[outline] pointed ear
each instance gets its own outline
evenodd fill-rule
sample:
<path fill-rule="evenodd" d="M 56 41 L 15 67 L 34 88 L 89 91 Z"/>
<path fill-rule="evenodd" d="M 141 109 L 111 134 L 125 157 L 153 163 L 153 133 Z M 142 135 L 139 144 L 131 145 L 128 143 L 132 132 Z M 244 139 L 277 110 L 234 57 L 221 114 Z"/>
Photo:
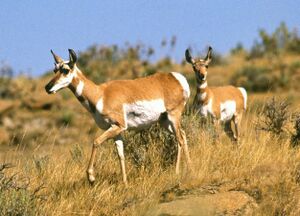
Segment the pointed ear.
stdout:
<path fill-rule="evenodd" d="M 57 64 L 61 63 L 62 61 L 63 63 L 63 59 L 55 54 L 51 48 L 51 52 L 53 56 L 56 63 Z"/>
<path fill-rule="evenodd" d="M 194 64 L 195 62 L 195 61 L 192 57 L 189 50 L 190 49 L 186 49 L 185 54 L 186 61 L 191 64 Z"/>
<path fill-rule="evenodd" d="M 74 50 L 72 49 L 68 49 L 69 53 L 69 60 L 71 65 L 73 66 L 77 61 L 77 56 Z"/>
<path fill-rule="evenodd" d="M 206 64 L 209 64 L 212 59 L 212 48 L 213 47 L 209 46 L 207 56 L 206 55 L 205 60 Z"/>

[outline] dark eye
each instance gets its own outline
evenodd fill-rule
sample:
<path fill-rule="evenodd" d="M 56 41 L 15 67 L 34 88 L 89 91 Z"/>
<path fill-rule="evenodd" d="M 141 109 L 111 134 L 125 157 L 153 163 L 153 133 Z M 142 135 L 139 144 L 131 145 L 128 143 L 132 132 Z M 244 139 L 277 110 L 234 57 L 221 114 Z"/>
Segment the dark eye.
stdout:
<path fill-rule="evenodd" d="M 208 68 L 208 65 L 205 65 L 206 68 Z"/>
<path fill-rule="evenodd" d="M 61 72 L 66 75 L 67 74 L 69 73 L 69 70 L 64 68 L 63 69 L 62 67 Z"/>

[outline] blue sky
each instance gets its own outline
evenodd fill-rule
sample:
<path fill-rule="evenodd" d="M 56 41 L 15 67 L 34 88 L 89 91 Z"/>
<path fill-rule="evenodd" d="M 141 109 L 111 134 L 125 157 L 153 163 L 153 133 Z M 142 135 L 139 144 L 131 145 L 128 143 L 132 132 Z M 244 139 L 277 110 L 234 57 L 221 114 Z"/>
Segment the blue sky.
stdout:
<path fill-rule="evenodd" d="M 238 42 L 242 42 L 245 47 L 250 47 L 256 37 L 258 39 L 258 29 L 263 28 L 271 33 L 283 20 L 289 28 L 299 28 L 300 12 L 298 1 L 288 0 L 245 0 L 241 1 L 207 0 L 168 0 L 112 0 L 90 1 L 74 0 L 70 1 L 58 0 L 47 1 L 43 0 L 28 0 L 24 1 L 2 0 L 0 4 L 0 61 L 10 64 L 16 72 L 29 70 L 31 75 L 41 75 L 47 70 L 52 68 L 53 62 L 50 52 L 50 48 L 63 57 L 68 57 L 67 49 L 72 48 L 77 51 L 83 51 L 92 44 L 109 45 L 114 44 L 123 45 L 127 41 L 133 44 L 140 41 L 159 49 L 162 38 L 170 39 L 172 35 L 177 35 L 177 45 L 171 56 L 175 59 L 182 59 L 187 46 L 191 45 L 201 50 L 210 45 L 219 52 L 226 53 Z M 158 52 L 157 57 L 164 54 Z"/>

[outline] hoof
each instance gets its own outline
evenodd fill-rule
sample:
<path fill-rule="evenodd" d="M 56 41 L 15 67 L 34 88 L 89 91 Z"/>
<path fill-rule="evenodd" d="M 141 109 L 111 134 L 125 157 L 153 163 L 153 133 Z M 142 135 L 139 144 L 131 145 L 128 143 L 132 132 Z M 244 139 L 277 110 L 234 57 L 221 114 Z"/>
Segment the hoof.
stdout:
<path fill-rule="evenodd" d="M 90 184 L 90 185 L 94 185 L 95 179 L 95 177 L 91 175 L 88 176 L 88 180 Z"/>
<path fill-rule="evenodd" d="M 88 180 L 91 185 L 93 185 L 95 181 L 95 176 L 94 178 L 93 170 L 87 170 L 87 174 Z"/>

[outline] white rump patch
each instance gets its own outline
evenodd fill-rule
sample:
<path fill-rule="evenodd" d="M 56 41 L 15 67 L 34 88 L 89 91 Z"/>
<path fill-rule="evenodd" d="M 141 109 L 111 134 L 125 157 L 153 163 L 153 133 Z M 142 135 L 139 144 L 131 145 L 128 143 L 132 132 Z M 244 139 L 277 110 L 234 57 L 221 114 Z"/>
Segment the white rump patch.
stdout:
<path fill-rule="evenodd" d="M 136 102 L 129 104 L 124 104 L 123 106 L 125 118 L 125 123 L 126 127 L 131 128 L 141 128 L 146 127 L 150 125 L 155 122 L 157 122 L 161 114 L 165 112 L 166 110 L 163 99 L 155 99 L 157 100 L 153 100 L 145 101 L 147 100 L 137 101 Z"/>
<path fill-rule="evenodd" d="M 76 88 L 76 94 L 77 96 L 81 96 L 83 91 L 84 86 L 84 82 L 82 81 L 80 81 Z"/>
<path fill-rule="evenodd" d="M 244 100 L 244 108 L 246 111 L 247 103 L 247 93 L 245 89 L 241 87 L 237 88 L 240 90 L 243 96 Z"/>
<path fill-rule="evenodd" d="M 177 72 L 171 72 L 174 77 L 178 80 L 183 89 L 184 94 L 184 98 L 187 99 L 189 98 L 190 94 L 190 90 L 189 85 L 185 77 L 181 74 Z"/>
<path fill-rule="evenodd" d="M 236 102 L 232 100 L 227 100 L 229 101 L 225 101 L 225 102 L 220 104 L 220 114 L 221 112 L 220 118 L 221 116 L 220 120 L 223 121 L 228 121 L 232 119 L 236 111 Z"/>

